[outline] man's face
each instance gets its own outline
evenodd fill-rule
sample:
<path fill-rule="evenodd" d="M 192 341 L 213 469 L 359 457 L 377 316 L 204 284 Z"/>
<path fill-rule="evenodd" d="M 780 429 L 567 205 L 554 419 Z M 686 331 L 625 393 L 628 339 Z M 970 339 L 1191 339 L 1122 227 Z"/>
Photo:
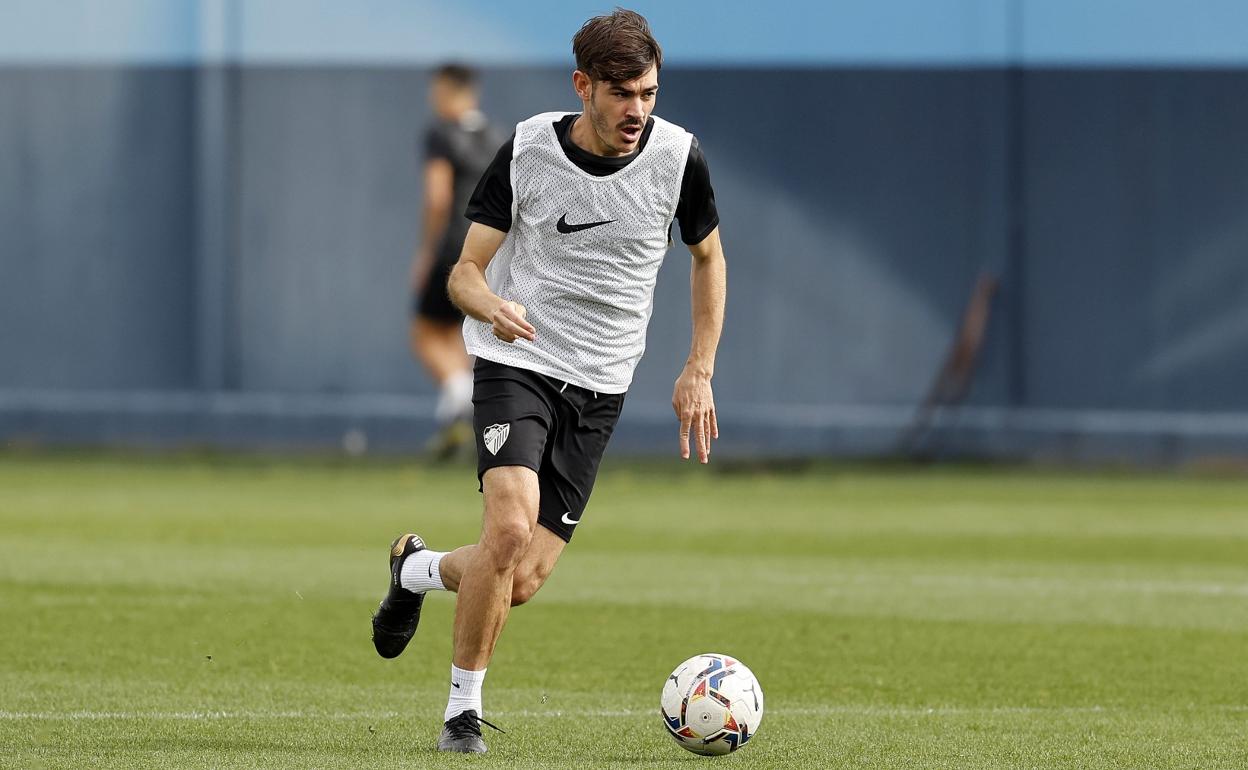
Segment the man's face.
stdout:
<path fill-rule="evenodd" d="M 447 111 L 452 95 L 452 90 L 449 85 L 444 79 L 439 77 L 434 79 L 431 84 L 429 92 L 429 101 L 430 105 L 439 116 L 444 116 Z"/>
<path fill-rule="evenodd" d="M 590 84 L 590 97 L 586 102 L 586 113 L 596 134 L 611 155 L 625 155 L 635 151 L 646 122 L 654 108 L 657 99 L 658 81 L 658 70 L 652 66 L 645 74 L 631 81 L 617 82 L 595 81 Z"/>
<path fill-rule="evenodd" d="M 472 107 L 475 102 L 475 95 L 471 89 L 455 83 L 443 77 L 434 77 L 429 90 L 429 102 L 435 113 L 441 118 L 447 120 L 456 120 L 464 109 Z"/>

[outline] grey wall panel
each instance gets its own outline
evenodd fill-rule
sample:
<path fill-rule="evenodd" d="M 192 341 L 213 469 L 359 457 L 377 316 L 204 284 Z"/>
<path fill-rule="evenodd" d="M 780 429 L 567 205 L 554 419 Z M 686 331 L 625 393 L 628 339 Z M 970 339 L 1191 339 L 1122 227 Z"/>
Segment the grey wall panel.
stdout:
<path fill-rule="evenodd" d="M 242 73 L 238 98 L 238 225 L 237 260 L 239 387 L 244 389 L 309 391 L 405 391 L 425 387 L 407 352 L 407 271 L 417 233 L 419 194 L 415 141 L 423 98 L 424 77 L 407 71 L 256 69 Z"/>
<path fill-rule="evenodd" d="M 727 425 L 743 419 L 782 448 L 786 426 L 815 411 L 837 425 L 838 407 L 889 410 L 889 426 L 924 394 L 947 349 L 976 276 L 985 269 L 1001 275 L 1008 289 L 997 303 L 971 401 L 978 406 L 1228 412 L 1248 411 L 1248 151 L 1248 71 L 1074 70 L 836 70 L 665 70 L 658 113 L 696 132 L 712 167 L 729 261 L 729 307 L 716 382 Z M 433 391 L 407 351 L 408 265 L 417 236 L 420 195 L 417 138 L 428 119 L 425 70 L 251 67 L 215 73 L 207 95 L 203 70 L 152 67 L 125 69 L 0 69 L 0 393 L 41 390 L 162 392 L 224 385 L 243 394 L 405 395 L 424 405 Z M 625 413 L 650 426 L 662 414 L 689 346 L 689 256 L 678 243 L 661 272 L 649 342 Z M 539 110 L 577 109 L 564 68 L 486 69 L 482 91 L 487 112 L 504 127 Z M 1022 272 L 1011 273 L 1011 190 L 1021 190 Z M 1015 402 L 1009 374 L 1019 362 L 1026 378 Z"/>
<path fill-rule="evenodd" d="M 1196 410 L 1248 409 L 1248 213 L 1248 72 L 1188 71 L 1039 71 L 1026 75 L 1027 356 L 1029 363 L 1028 399 L 1035 406 Z"/>
<path fill-rule="evenodd" d="M 36 69 L 7 68 L 0 75 L 0 388 L 176 388 L 190 385 L 191 283 L 187 259 L 192 249 L 191 144 L 194 130 L 191 96 L 193 72 L 186 68 Z"/>

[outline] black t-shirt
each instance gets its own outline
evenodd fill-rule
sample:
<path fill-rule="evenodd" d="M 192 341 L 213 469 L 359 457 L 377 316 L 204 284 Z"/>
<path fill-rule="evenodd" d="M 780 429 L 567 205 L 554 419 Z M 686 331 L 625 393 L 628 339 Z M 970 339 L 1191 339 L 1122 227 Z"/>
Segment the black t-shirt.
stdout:
<path fill-rule="evenodd" d="M 681 185 L 680 194 L 675 216 L 680 225 L 682 241 L 690 246 L 699 243 L 718 225 L 719 221 L 708 166 L 695 137 L 690 148 Z M 513 195 L 510 180 L 510 163 L 512 158 L 514 134 L 498 151 L 470 197 L 465 213 L 468 219 L 505 232 L 510 230 Z M 625 156 L 607 157 L 591 154 L 578 146 L 570 139 L 570 130 L 578 114 L 569 114 L 553 124 L 564 154 L 577 166 L 593 176 L 607 176 L 627 166 L 646 144 L 654 126 L 653 118 L 648 120 L 639 141 L 637 151 Z"/>
<path fill-rule="evenodd" d="M 424 155 L 426 162 L 436 159 L 447 160 L 453 169 L 453 203 L 452 212 L 463 211 L 467 205 L 475 185 L 488 166 L 501 135 L 491 128 L 479 112 L 471 112 L 458 122 L 440 121 L 432 125 L 425 136 Z M 437 249 L 437 255 L 440 260 L 454 262 L 458 257 L 469 225 L 462 217 L 451 216 Z"/>

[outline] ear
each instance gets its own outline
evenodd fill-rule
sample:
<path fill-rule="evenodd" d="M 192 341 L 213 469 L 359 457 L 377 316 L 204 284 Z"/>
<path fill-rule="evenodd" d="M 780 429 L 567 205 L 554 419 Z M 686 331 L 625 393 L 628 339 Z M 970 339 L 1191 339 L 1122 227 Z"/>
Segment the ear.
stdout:
<path fill-rule="evenodd" d="M 583 101 L 590 101 L 592 94 L 592 82 L 589 76 L 585 73 L 579 70 L 575 70 L 572 78 L 574 90 Z"/>

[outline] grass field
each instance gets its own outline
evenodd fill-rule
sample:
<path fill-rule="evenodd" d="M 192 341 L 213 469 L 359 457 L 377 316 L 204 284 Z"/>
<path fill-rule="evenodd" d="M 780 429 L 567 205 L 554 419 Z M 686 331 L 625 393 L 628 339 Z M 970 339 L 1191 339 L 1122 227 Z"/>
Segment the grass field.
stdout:
<path fill-rule="evenodd" d="M 741 768 L 1248 768 L 1248 481 L 1241 479 L 936 468 L 825 468 L 798 474 L 767 474 L 607 462 L 581 531 L 543 592 L 512 616 L 485 684 L 486 715 L 509 732 L 491 736 L 487 757 L 439 756 L 433 749 L 448 686 L 450 594 L 431 597 L 417 639 L 401 659 L 383 662 L 371 649 L 368 618 L 385 585 L 387 548 L 394 535 L 411 527 L 437 547 L 473 540 L 479 523 L 479 498 L 470 469 L 429 469 L 399 464 L 0 455 L 0 767 L 90 768 L 693 767 L 716 763 Z M 705 759 L 682 752 L 665 734 L 656 709 L 661 685 L 674 664 L 699 651 L 727 651 L 751 665 L 766 691 L 768 712 L 756 739 L 731 758 Z"/>

